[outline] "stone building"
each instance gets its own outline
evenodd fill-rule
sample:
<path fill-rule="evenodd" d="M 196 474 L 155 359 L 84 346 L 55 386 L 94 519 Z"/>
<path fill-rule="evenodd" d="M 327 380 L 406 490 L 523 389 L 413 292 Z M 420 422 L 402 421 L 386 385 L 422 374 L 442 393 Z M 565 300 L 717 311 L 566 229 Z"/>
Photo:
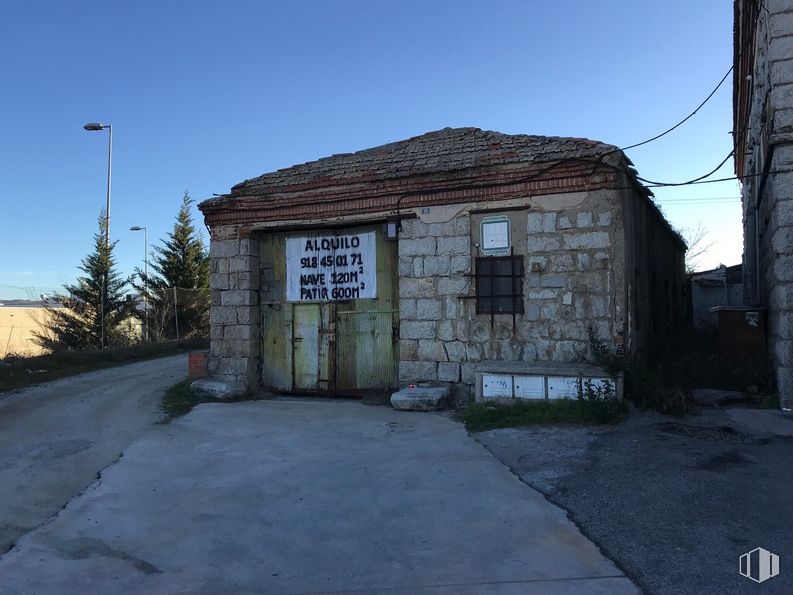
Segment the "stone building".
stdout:
<path fill-rule="evenodd" d="M 713 329 L 718 328 L 718 312 L 713 309 L 719 307 L 740 307 L 744 306 L 743 289 L 742 264 L 729 266 L 721 265 L 714 269 L 687 274 L 688 291 L 691 324 L 696 328 Z"/>
<path fill-rule="evenodd" d="M 413 383 L 450 383 L 461 397 L 470 394 L 477 373 L 491 364 L 513 362 L 516 369 L 545 361 L 562 367 L 589 357 L 588 329 L 617 352 L 637 353 L 656 343 L 684 317 L 684 244 L 662 216 L 623 153 L 613 146 L 585 139 L 502 134 L 473 128 L 446 129 L 375 148 L 333 156 L 263 175 L 234 186 L 229 193 L 199 204 L 211 233 L 211 330 L 210 375 L 235 391 L 262 385 L 278 391 L 351 395 L 391 389 Z"/>
<path fill-rule="evenodd" d="M 784 408 L 793 409 L 793 0 L 736 0 L 734 4 L 734 75 L 733 128 L 736 173 L 742 181 L 742 195 L 744 234 L 744 292 L 747 305 L 763 306 L 766 311 L 767 350 L 772 366 L 777 390 Z"/>

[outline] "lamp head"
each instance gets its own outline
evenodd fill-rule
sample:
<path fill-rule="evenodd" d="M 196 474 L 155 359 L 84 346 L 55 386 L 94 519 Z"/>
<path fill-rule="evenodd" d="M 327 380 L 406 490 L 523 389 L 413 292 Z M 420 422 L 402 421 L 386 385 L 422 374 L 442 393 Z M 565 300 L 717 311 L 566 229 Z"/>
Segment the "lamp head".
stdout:
<path fill-rule="evenodd" d="M 133 231 L 140 231 L 144 229 L 143 227 L 138 226 L 137 226 L 130 227 L 130 230 Z"/>
<path fill-rule="evenodd" d="M 99 131 L 103 130 L 105 126 L 99 123 L 88 123 L 84 125 L 84 129 L 88 131 Z"/>

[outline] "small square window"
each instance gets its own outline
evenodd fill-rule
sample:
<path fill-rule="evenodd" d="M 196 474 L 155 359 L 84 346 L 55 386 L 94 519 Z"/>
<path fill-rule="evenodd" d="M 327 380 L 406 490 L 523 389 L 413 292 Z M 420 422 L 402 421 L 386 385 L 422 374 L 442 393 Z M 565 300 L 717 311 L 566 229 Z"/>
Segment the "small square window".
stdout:
<path fill-rule="evenodd" d="M 524 313 L 523 292 L 523 285 L 524 269 L 522 256 L 505 256 L 503 257 L 477 257 L 476 262 L 475 284 L 476 288 L 476 314 L 520 314 Z"/>

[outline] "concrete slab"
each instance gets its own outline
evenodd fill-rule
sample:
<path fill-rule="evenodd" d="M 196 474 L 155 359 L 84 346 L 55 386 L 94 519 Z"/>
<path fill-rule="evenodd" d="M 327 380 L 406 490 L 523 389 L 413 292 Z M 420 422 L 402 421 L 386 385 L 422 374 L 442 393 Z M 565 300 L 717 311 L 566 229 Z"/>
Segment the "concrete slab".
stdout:
<path fill-rule="evenodd" d="M 691 392 L 692 398 L 695 402 L 704 405 L 722 405 L 730 403 L 737 403 L 744 402 L 748 399 L 747 394 L 741 391 L 718 389 L 693 389 Z"/>
<path fill-rule="evenodd" d="M 793 413 L 785 412 L 777 410 L 765 409 L 731 408 L 726 410 L 727 416 L 736 423 L 757 432 L 768 433 L 780 436 L 793 437 Z"/>
<path fill-rule="evenodd" d="M 391 404 L 394 409 L 414 411 L 436 411 L 444 408 L 447 406 L 450 395 L 449 386 L 442 387 L 423 387 L 405 388 L 393 394 L 390 399 Z"/>
<path fill-rule="evenodd" d="M 201 405 L 186 417 L 152 431 L 125 451 L 123 458 L 103 472 L 101 481 L 68 505 L 55 519 L 21 539 L 0 561 L 3 593 L 327 593 L 331 592 L 446 593 L 638 593 L 636 588 L 558 509 L 518 479 L 466 433 L 462 425 L 439 413 L 412 417 L 388 408 L 336 402 L 262 401 L 251 403 Z"/>
<path fill-rule="evenodd" d="M 198 397 L 221 399 L 229 399 L 241 396 L 245 393 L 245 386 L 240 383 L 230 382 L 222 380 L 210 378 L 203 378 L 193 381 L 190 385 L 191 392 Z"/>

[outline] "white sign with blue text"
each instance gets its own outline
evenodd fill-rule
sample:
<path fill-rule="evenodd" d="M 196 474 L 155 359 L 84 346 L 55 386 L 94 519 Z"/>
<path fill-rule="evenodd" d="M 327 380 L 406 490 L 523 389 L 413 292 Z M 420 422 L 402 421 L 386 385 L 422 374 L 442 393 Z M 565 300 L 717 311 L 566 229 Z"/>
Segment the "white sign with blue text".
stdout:
<path fill-rule="evenodd" d="M 355 234 L 324 235 L 300 237 L 290 237 L 286 239 L 286 281 L 288 301 L 342 301 L 366 298 L 372 299 L 377 297 L 376 271 L 376 240 L 374 231 Z"/>

